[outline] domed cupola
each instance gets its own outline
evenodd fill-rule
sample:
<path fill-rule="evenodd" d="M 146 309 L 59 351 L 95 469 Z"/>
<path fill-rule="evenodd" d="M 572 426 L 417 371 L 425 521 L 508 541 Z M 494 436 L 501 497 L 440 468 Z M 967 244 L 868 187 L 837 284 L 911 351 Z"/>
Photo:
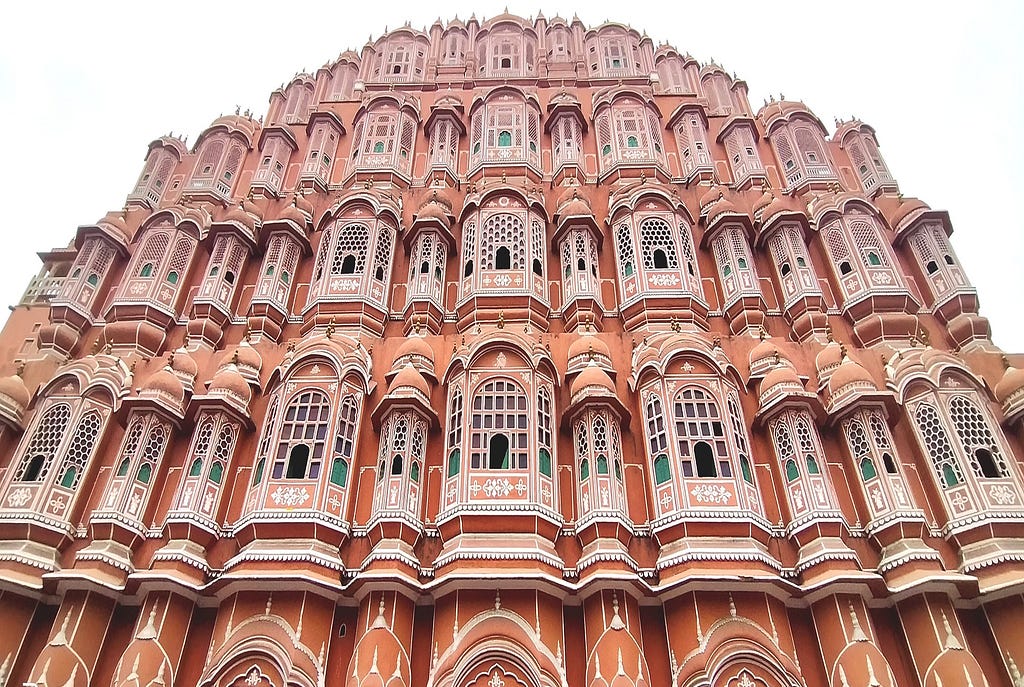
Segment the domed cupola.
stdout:
<path fill-rule="evenodd" d="M 150 376 L 142 387 L 135 402 L 130 398 L 125 401 L 125 405 L 133 405 L 140 402 L 146 405 L 154 405 L 172 417 L 179 419 L 183 419 L 186 396 L 185 387 L 172 368 L 172 362 L 170 358 L 165 366 L 158 370 Z"/>
<path fill-rule="evenodd" d="M 827 332 L 827 345 L 816 355 L 815 362 L 819 383 L 819 391 L 823 391 L 828 383 L 830 377 L 834 373 L 841 363 L 843 358 L 843 349 L 841 345 L 833 340 L 833 336 L 830 328 Z"/>
<path fill-rule="evenodd" d="M 763 377 L 775 364 L 775 358 L 778 353 L 778 348 L 767 336 L 766 330 L 762 327 L 759 334 L 759 342 L 751 350 L 749 354 L 750 377 Z"/>
<path fill-rule="evenodd" d="M 701 216 L 706 216 L 712 205 L 718 202 L 724 195 L 724 188 L 717 184 L 713 184 L 700 196 L 699 203 L 699 211 Z"/>
<path fill-rule="evenodd" d="M 247 382 L 258 390 L 262 388 L 260 377 L 263 362 L 262 357 L 256 349 L 251 345 L 248 335 L 239 343 L 235 351 L 237 358 L 236 364 L 239 372 Z"/>
<path fill-rule="evenodd" d="M 15 428 L 20 428 L 24 413 L 31 400 L 31 394 L 21 376 L 22 372 L 20 369 L 15 375 L 0 378 L 0 421 L 6 422 Z"/>
<path fill-rule="evenodd" d="M 589 331 L 574 339 L 570 345 L 568 351 L 567 375 L 581 373 L 592 362 L 605 371 L 614 374 L 614 368 L 612 364 L 610 348 L 602 339 L 589 333 Z"/>
<path fill-rule="evenodd" d="M 252 391 L 248 382 L 239 369 L 240 356 L 236 350 L 229 362 L 221 367 L 210 382 L 204 400 L 219 400 L 237 412 L 247 415 L 252 395 Z"/>
<path fill-rule="evenodd" d="M 1024 416 L 1024 370 L 1011 365 L 1004 354 L 1003 359 L 1005 368 L 1004 374 L 994 389 L 995 398 L 1001 405 L 1007 422 L 1016 422 Z"/>
<path fill-rule="evenodd" d="M 437 413 L 430 404 L 431 386 L 420 372 L 413 364 L 411 360 L 407 360 L 391 381 L 385 395 L 372 414 L 373 422 L 378 426 L 389 410 L 396 408 L 411 407 L 417 410 L 429 420 L 431 424 L 437 424 Z"/>
<path fill-rule="evenodd" d="M 419 374 L 428 377 L 435 383 L 436 379 L 434 360 L 434 352 L 424 337 L 417 334 L 409 334 L 398 348 L 391 368 L 385 377 L 390 380 L 404 369 L 407 365 L 411 365 Z M 418 324 L 415 329 L 419 329 Z"/>
<path fill-rule="evenodd" d="M 565 417 L 571 417 L 583 406 L 596 403 L 611 406 L 620 418 L 628 418 L 630 414 L 628 410 L 622 403 L 616 390 L 615 384 L 607 372 L 598 365 L 596 361 L 591 360 L 575 378 L 570 385 L 570 404 L 565 413 Z"/>
<path fill-rule="evenodd" d="M 857 361 L 850 357 L 845 347 L 840 343 L 841 361 L 829 377 L 825 389 L 825 394 L 826 407 L 830 414 L 834 414 L 841 409 L 868 398 L 876 398 L 881 392 L 870 373 Z"/>
<path fill-rule="evenodd" d="M 758 416 L 763 417 L 776 407 L 783 406 L 795 400 L 804 406 L 820 407 L 816 394 L 807 391 L 792 361 L 776 350 L 771 354 L 770 367 L 758 387 L 758 401 L 759 405 Z"/>

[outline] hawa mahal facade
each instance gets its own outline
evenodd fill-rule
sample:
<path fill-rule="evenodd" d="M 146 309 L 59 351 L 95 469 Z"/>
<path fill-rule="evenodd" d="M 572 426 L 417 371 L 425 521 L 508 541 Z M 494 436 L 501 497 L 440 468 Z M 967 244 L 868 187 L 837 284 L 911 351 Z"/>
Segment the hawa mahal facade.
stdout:
<path fill-rule="evenodd" d="M 190 147 L 172 135 L 153 140 L 125 207 L 78 229 L 69 246 L 41 253 L 43 267 L 0 336 L 0 685 L 148 687 L 699 687 L 1022 686 L 1024 545 L 1024 373 L 993 345 L 974 290 L 949 243 L 949 215 L 901 194 L 870 126 L 854 118 L 828 129 L 803 102 L 774 98 L 755 112 L 743 81 L 624 26 L 506 15 L 394 30 L 273 92 L 265 119 L 238 113 L 217 118 Z"/>

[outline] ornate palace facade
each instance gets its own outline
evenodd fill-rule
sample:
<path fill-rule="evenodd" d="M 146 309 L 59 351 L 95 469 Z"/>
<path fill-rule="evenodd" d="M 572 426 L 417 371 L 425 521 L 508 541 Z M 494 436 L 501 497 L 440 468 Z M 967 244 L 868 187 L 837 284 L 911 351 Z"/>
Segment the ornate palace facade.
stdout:
<path fill-rule="evenodd" d="M 273 91 L 267 116 L 222 115 L 190 146 L 170 135 L 153 141 L 124 208 L 78 230 L 69 246 L 40 254 L 44 265 L 0 339 L 0 685 L 462 687 L 850 687 L 1022 685 L 1024 595 L 1024 375 L 992 343 L 974 291 L 951 247 L 949 215 L 900 193 L 870 125 L 837 121 L 832 134 L 804 103 L 775 98 L 754 111 L 744 81 L 620 25 L 504 16 L 397 30 Z"/>

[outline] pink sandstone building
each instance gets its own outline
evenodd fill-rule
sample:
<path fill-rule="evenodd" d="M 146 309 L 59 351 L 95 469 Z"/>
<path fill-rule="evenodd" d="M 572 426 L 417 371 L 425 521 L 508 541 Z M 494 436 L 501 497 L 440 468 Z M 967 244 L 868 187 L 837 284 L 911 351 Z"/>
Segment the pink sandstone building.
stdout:
<path fill-rule="evenodd" d="M 126 206 L 78 229 L 67 246 L 39 254 L 44 265 L 0 337 L 0 687 L 893 687 L 1024 686 L 1024 373 L 993 345 L 975 293 L 949 243 L 949 215 L 901 193 L 870 126 L 856 119 L 826 127 L 803 102 L 773 99 L 754 111 L 744 81 L 624 26 L 508 15 L 395 30 L 273 91 L 266 117 L 220 116 L 190 146 L 170 135 L 153 140 Z"/>

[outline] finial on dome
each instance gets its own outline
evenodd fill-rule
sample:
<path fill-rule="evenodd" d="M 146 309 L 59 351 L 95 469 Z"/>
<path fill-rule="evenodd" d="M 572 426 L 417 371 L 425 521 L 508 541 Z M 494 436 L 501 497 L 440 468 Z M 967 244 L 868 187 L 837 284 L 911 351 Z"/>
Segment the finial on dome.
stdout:
<path fill-rule="evenodd" d="M 841 359 L 844 360 L 848 360 L 848 352 L 846 346 L 843 342 L 839 343 Z"/>
<path fill-rule="evenodd" d="M 504 327 L 505 321 L 504 314 L 503 310 L 499 312 L 499 315 L 497 325 L 498 329 L 503 329 Z"/>
<path fill-rule="evenodd" d="M 729 606 L 730 616 L 734 618 L 737 617 L 737 611 L 732 594 L 730 592 L 729 597 Z"/>
<path fill-rule="evenodd" d="M 671 319 L 671 324 L 670 324 L 672 332 L 681 332 L 681 326 L 679 322 L 674 315 Z"/>
<path fill-rule="evenodd" d="M 765 328 L 763 324 L 759 326 L 759 340 L 763 342 L 767 337 L 767 333 Z"/>
<path fill-rule="evenodd" d="M 415 334 L 419 335 L 420 331 L 420 326 L 421 328 L 420 319 L 418 318 L 413 318 L 413 326 Z"/>
<path fill-rule="evenodd" d="M 496 590 L 496 594 L 494 604 L 494 610 L 497 611 L 501 610 L 501 603 L 500 590 Z"/>
<path fill-rule="evenodd" d="M 329 340 L 331 339 L 335 331 L 335 319 L 333 315 L 325 330 L 325 337 Z"/>

